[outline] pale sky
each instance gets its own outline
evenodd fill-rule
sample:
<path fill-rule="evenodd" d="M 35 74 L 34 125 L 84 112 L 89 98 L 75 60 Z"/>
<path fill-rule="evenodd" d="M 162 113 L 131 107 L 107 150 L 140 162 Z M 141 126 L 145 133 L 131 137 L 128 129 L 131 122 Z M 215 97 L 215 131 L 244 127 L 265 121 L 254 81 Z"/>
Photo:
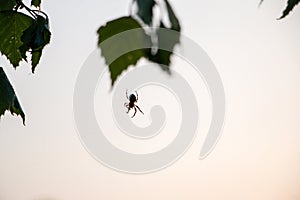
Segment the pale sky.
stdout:
<path fill-rule="evenodd" d="M 283 1 L 267 1 L 258 9 L 258 0 L 196 1 L 188 0 L 184 1 L 174 0 L 170 1 L 183 27 L 182 33 L 197 42 L 207 53 L 216 65 L 224 84 L 227 105 L 225 122 L 222 136 L 212 153 L 202 161 L 198 157 L 209 123 L 209 99 L 202 80 L 196 80 L 202 87 L 196 92 L 200 113 L 201 122 L 197 137 L 190 148 L 182 158 L 166 169 L 153 173 L 141 175 L 124 174 L 110 169 L 95 160 L 84 148 L 77 134 L 73 114 L 73 93 L 76 79 L 80 69 L 87 57 L 95 50 L 97 42 L 96 30 L 108 21 L 128 14 L 129 0 L 96 1 L 92 0 L 82 1 L 77 0 L 57 2 L 44 0 L 41 8 L 49 15 L 52 34 L 51 44 L 45 48 L 40 64 L 32 76 L 29 64 L 24 63 L 15 71 L 4 57 L 0 57 L 0 62 L 13 85 L 26 115 L 26 127 L 22 125 L 21 118 L 11 116 L 8 112 L 0 121 L 0 200 L 24 200 L 43 199 L 56 200 L 141 199 L 150 200 L 154 199 L 229 200 L 300 200 L 300 194 L 300 105 L 300 80 L 300 36 L 300 6 L 285 19 L 280 21 L 276 20 L 280 15 L 285 5 Z M 167 95 L 161 102 L 162 106 L 166 106 L 167 116 L 171 116 L 168 123 L 175 123 L 181 120 L 175 117 L 179 111 L 174 111 L 178 106 L 172 96 L 160 88 L 145 88 L 140 90 L 142 106 L 145 110 L 145 117 L 139 114 L 135 120 L 136 124 L 142 126 L 149 123 L 149 116 L 147 112 L 151 107 L 151 97 L 155 91 L 159 96 Z M 174 70 L 184 73 L 183 67 L 190 67 L 178 58 L 173 58 Z M 108 136 L 122 147 L 132 151 L 138 150 L 114 136 Z M 95 93 L 95 100 L 108 93 L 108 87 L 105 85 Z M 98 121 L 111 115 L 108 110 L 102 113 L 95 111 Z M 160 145 L 144 147 L 145 153 L 160 148 Z M 166 130 L 163 134 L 168 135 L 171 129 L 166 123 Z M 95 105 L 95 108 L 104 109 L 102 105 Z M 169 109 L 166 101 L 173 102 Z"/>

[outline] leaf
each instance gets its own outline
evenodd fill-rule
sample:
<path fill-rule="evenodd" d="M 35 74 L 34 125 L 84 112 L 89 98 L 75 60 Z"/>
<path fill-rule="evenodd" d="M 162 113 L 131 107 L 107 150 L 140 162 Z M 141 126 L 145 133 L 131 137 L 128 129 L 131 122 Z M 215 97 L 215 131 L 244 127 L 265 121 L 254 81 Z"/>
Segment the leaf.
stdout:
<path fill-rule="evenodd" d="M 153 12 L 153 8 L 155 4 L 155 1 L 153 0 L 135 0 L 137 1 L 138 9 L 137 15 L 140 17 L 145 24 L 150 25 L 152 24 Z"/>
<path fill-rule="evenodd" d="M 168 15 L 171 25 L 171 29 L 176 31 L 180 31 L 181 29 L 181 27 L 179 21 L 174 12 L 171 6 L 168 1 L 169 0 L 165 0 L 166 5 L 168 13 Z"/>
<path fill-rule="evenodd" d="M 42 54 L 42 51 L 45 45 L 46 45 L 50 42 L 51 34 L 48 27 L 48 20 L 43 17 L 38 15 L 34 22 L 24 31 L 21 37 L 21 42 L 22 40 L 23 44 L 19 49 L 23 58 L 26 60 L 26 52 L 30 50 L 31 48 L 32 60 L 32 71 L 34 74 L 34 71 L 39 61 Z"/>
<path fill-rule="evenodd" d="M 147 36 L 139 23 L 134 19 L 130 17 L 123 17 L 109 22 L 104 26 L 100 27 L 97 32 L 99 37 L 98 41 L 98 45 L 101 50 L 102 55 L 105 59 L 106 64 L 109 65 L 109 68 L 112 84 L 113 85 L 119 75 L 131 65 L 135 65 L 140 58 L 147 56 L 147 51 L 143 48 L 150 40 L 149 36 Z M 123 37 L 115 37 L 111 40 L 106 40 L 118 34 L 132 29 L 140 29 L 132 34 L 121 35 Z M 126 53 L 127 49 L 135 49 L 132 51 Z M 113 57 L 116 55 L 122 55 L 117 58 Z"/>
<path fill-rule="evenodd" d="M 40 7 L 41 1 L 42 0 L 31 0 L 31 6 Z"/>
<path fill-rule="evenodd" d="M 0 0 L 0 11 L 4 11 L 11 10 L 13 9 L 16 3 L 15 4 L 15 0 Z"/>
<path fill-rule="evenodd" d="M 300 0 L 288 0 L 287 5 L 287 6 L 283 12 L 281 17 L 278 19 L 282 19 L 286 17 L 294 8 L 300 1 Z"/>
<path fill-rule="evenodd" d="M 155 55 L 149 54 L 149 55 L 148 59 L 153 62 L 157 63 L 161 68 L 162 70 L 168 72 L 166 73 L 171 74 L 170 67 L 170 63 L 171 63 L 170 59 L 172 54 L 173 53 L 165 50 L 159 49 L 156 53 Z"/>
<path fill-rule="evenodd" d="M 42 50 L 37 50 L 39 51 L 34 51 L 33 50 L 31 59 L 32 67 L 32 73 L 34 73 L 35 69 L 38 64 L 42 54 Z"/>
<path fill-rule="evenodd" d="M 1 53 L 5 55 L 9 60 L 12 65 L 16 68 L 19 64 L 19 63 L 22 59 L 22 56 L 20 50 L 19 52 L 19 47 L 22 46 L 21 36 L 24 30 L 26 29 L 32 24 L 33 20 L 32 18 L 22 13 L 14 11 L 3 11 L 1 12 L 0 13 L 0 25 L 1 29 L 0 30 L 0 49 Z"/>
<path fill-rule="evenodd" d="M 13 114 L 20 115 L 22 118 L 24 126 L 25 124 L 25 115 L 20 105 L 16 95 L 13 88 L 8 79 L 2 67 L 0 67 L 0 117 L 4 114 L 6 110 L 10 111 L 12 115 Z"/>
<path fill-rule="evenodd" d="M 156 63 L 160 66 L 163 71 L 165 71 L 170 74 L 171 73 L 170 71 L 171 57 L 173 53 L 174 48 L 180 41 L 180 33 L 181 27 L 179 21 L 174 12 L 171 6 L 167 0 L 165 0 L 167 11 L 171 26 L 169 29 L 176 31 L 178 32 L 176 33 L 174 32 L 170 34 L 169 32 L 165 30 L 166 26 L 164 25 L 162 21 L 161 20 L 160 28 L 157 30 L 158 48 L 157 52 L 153 55 L 151 51 L 149 51 L 148 58 L 151 61 Z"/>
<path fill-rule="evenodd" d="M 48 27 L 48 20 L 41 16 L 37 16 L 37 17 L 33 23 L 24 31 L 21 37 L 21 41 L 26 45 L 33 50 L 37 50 L 41 49 L 50 42 L 51 34 Z"/>
<path fill-rule="evenodd" d="M 150 53 L 148 59 L 153 62 L 157 63 L 161 67 L 163 71 L 165 71 L 170 74 L 170 71 L 171 57 L 173 53 L 173 50 L 176 44 L 178 44 L 180 40 L 180 33 L 172 32 L 171 34 L 165 29 L 165 25 L 161 22 L 160 29 L 157 30 L 158 45 L 158 49 L 156 53 L 157 54 L 152 55 L 151 51 Z M 172 51 L 163 50 L 167 49 Z"/>

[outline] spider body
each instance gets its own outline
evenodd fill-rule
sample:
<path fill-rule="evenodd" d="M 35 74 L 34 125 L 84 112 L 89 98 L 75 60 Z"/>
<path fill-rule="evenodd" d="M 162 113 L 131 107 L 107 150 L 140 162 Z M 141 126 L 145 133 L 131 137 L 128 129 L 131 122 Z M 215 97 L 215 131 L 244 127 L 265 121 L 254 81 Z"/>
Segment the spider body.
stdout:
<path fill-rule="evenodd" d="M 135 90 L 136 95 L 132 94 L 128 97 L 128 94 L 126 89 L 126 97 L 129 101 L 129 102 L 124 104 L 124 106 L 128 109 L 127 113 L 129 113 L 130 109 L 132 109 L 132 107 L 135 111 L 132 117 L 132 118 L 136 115 L 137 109 L 143 114 L 144 114 L 139 107 L 140 106 L 138 106 L 135 104 L 138 100 L 138 94 Z"/>
<path fill-rule="evenodd" d="M 133 103 L 137 101 L 137 99 L 135 95 L 133 94 L 132 93 L 129 97 L 130 104 L 131 103 Z"/>

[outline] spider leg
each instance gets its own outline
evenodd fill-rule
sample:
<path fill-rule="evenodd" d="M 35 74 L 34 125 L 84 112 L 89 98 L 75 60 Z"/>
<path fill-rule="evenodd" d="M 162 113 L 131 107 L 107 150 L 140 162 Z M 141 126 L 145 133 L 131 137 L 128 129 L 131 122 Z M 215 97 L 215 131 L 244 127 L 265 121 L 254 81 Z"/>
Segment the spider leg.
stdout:
<path fill-rule="evenodd" d="M 138 101 L 138 94 L 136 90 L 135 92 L 137 97 L 136 102 Z"/>
<path fill-rule="evenodd" d="M 135 111 L 132 117 L 130 118 L 133 118 L 136 114 L 137 110 L 136 107 L 134 107 Z"/>
<path fill-rule="evenodd" d="M 129 110 L 125 113 L 128 113 L 130 110 L 129 103 L 124 103 L 124 106 Z"/>
<path fill-rule="evenodd" d="M 126 89 L 126 97 L 129 101 L 128 94 L 128 89 Z"/>
<path fill-rule="evenodd" d="M 128 111 L 126 113 L 128 114 L 131 108 L 128 106 L 127 105 Z"/>
<path fill-rule="evenodd" d="M 142 114 L 144 114 L 140 108 L 138 107 L 140 106 L 135 105 Z"/>

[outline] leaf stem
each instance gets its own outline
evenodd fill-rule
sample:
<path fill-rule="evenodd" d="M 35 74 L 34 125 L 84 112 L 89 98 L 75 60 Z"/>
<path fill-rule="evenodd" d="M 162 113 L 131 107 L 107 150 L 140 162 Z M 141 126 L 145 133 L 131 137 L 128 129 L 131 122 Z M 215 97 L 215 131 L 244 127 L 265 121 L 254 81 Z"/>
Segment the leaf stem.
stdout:
<path fill-rule="evenodd" d="M 33 11 L 35 14 L 35 15 L 39 15 L 37 14 L 36 13 L 36 12 L 41 13 L 45 16 L 45 17 L 48 22 L 48 15 L 44 12 L 40 10 L 30 10 Z"/>
<path fill-rule="evenodd" d="M 16 0 L 17 5 L 17 9 L 21 7 L 22 9 L 24 7 L 35 20 L 37 17 L 35 13 L 28 7 L 21 1 L 23 0 Z"/>

